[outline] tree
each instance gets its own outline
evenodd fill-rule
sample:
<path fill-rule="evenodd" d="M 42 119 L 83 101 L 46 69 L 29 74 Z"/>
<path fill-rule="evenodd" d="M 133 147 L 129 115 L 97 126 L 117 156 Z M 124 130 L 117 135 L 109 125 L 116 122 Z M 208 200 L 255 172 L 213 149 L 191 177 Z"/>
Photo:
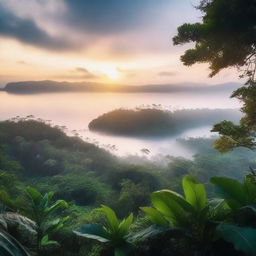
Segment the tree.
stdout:
<path fill-rule="evenodd" d="M 231 97 L 236 98 L 243 102 L 243 106 L 241 110 L 244 115 L 238 126 L 228 121 L 224 121 L 214 126 L 212 131 L 217 132 L 222 136 L 215 142 L 215 148 L 222 152 L 227 152 L 238 146 L 243 146 L 253 149 L 256 145 L 255 139 L 256 131 L 256 104 L 255 100 L 256 92 L 256 76 L 256 0 L 234 0 L 230 1 L 222 0 L 202 0 L 197 8 L 203 12 L 202 23 L 184 24 L 178 28 L 178 33 L 173 39 L 174 46 L 192 42 L 196 43 L 193 49 L 188 49 L 181 57 L 183 64 L 189 66 L 198 63 L 209 63 L 211 72 L 210 77 L 215 75 L 224 68 L 235 67 L 241 72 L 240 77 L 247 77 L 248 81 L 244 86 L 234 91 Z"/>

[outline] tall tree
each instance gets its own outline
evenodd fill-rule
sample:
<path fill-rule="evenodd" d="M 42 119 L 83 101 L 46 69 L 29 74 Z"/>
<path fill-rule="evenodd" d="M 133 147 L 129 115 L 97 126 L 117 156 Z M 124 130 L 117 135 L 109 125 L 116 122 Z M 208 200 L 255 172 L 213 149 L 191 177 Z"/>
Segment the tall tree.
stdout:
<path fill-rule="evenodd" d="M 231 150 L 236 147 L 241 146 L 247 147 L 252 149 L 256 147 L 256 80 L 256 0 L 202 0 L 197 8 L 203 13 L 202 23 L 184 24 L 178 28 L 178 33 L 173 39 L 174 46 L 192 42 L 195 43 L 194 48 L 189 49 L 180 57 L 183 64 L 189 66 L 198 63 L 208 63 L 211 71 L 210 77 L 215 75 L 224 68 L 233 67 L 237 67 L 241 77 L 247 77 L 247 82 L 244 86 L 233 92 L 231 97 L 236 98 L 243 102 L 243 106 L 241 109 L 244 115 L 238 126 L 229 121 L 224 121 L 214 126 L 212 131 L 218 132 L 222 136 L 216 141 L 215 146 L 219 151 L 224 152 Z"/>

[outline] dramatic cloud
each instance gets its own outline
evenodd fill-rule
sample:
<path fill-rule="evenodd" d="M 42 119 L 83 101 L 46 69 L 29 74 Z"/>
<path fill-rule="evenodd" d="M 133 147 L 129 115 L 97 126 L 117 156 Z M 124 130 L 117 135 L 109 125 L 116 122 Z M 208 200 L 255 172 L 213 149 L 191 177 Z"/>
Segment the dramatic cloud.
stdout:
<path fill-rule="evenodd" d="M 54 37 L 38 26 L 35 21 L 31 19 L 21 18 L 12 13 L 8 10 L 0 3 L 0 36 L 3 36 L 13 38 L 25 43 L 36 46 L 50 49 L 55 50 L 61 50 L 70 48 L 74 47 L 73 43 L 69 42 L 66 38 Z"/>

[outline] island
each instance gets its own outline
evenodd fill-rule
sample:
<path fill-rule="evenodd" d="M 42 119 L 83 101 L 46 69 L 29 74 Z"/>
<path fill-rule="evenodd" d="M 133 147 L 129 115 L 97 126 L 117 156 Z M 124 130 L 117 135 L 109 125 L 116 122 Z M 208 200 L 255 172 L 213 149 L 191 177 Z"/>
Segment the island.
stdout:
<path fill-rule="evenodd" d="M 237 122 L 241 115 L 238 110 L 234 109 L 185 109 L 172 112 L 171 111 L 153 108 L 139 108 L 135 109 L 117 109 L 102 115 L 91 121 L 88 126 L 91 131 L 93 131 L 115 135 L 120 135 L 136 137 L 157 137 L 170 136 L 184 132 L 186 130 L 193 128 L 212 125 L 217 122 L 227 119 Z"/>

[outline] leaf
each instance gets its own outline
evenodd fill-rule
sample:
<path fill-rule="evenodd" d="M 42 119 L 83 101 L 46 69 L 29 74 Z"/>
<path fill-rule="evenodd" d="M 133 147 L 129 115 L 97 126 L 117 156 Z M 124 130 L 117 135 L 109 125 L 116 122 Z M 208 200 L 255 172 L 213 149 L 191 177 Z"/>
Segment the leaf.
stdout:
<path fill-rule="evenodd" d="M 129 216 L 120 223 L 118 229 L 118 233 L 122 236 L 124 236 L 128 234 L 129 230 L 130 227 L 133 221 L 133 216 L 132 212 Z"/>
<path fill-rule="evenodd" d="M 0 255 L 3 256 L 29 256 L 29 255 L 21 244 L 13 237 L 7 233 L 3 231 L 0 231 Z"/>
<path fill-rule="evenodd" d="M 235 209 L 237 209 L 243 206 L 247 205 L 246 195 L 243 184 L 242 184 L 235 180 L 230 178 L 222 177 L 211 177 L 210 182 L 214 184 L 218 189 L 218 191 L 221 195 L 226 201 L 230 208 Z"/>
<path fill-rule="evenodd" d="M 41 240 L 40 245 L 41 243 L 42 248 L 43 247 L 51 245 L 59 246 L 59 243 L 58 242 L 53 240 L 49 240 L 48 235 L 45 235 Z"/>
<path fill-rule="evenodd" d="M 217 232 L 219 233 L 222 238 L 231 243 L 232 243 L 235 249 L 244 253 L 249 256 L 255 256 L 256 254 L 256 230 L 255 228 L 243 227 L 239 227 L 235 225 L 229 224 L 220 224 L 217 228 Z"/>
<path fill-rule="evenodd" d="M 140 209 L 146 213 L 146 215 L 153 224 L 161 226 L 168 226 L 169 224 L 168 222 L 161 213 L 157 210 L 151 207 L 140 207 Z"/>
<path fill-rule="evenodd" d="M 165 232 L 171 228 L 162 226 L 155 225 L 151 225 L 151 226 L 139 232 L 130 238 L 129 239 L 130 242 L 136 242 L 144 240 L 155 236 L 161 233 Z"/>
<path fill-rule="evenodd" d="M 186 201 L 192 205 L 197 211 L 201 211 L 206 205 L 206 193 L 205 188 L 203 184 L 197 184 L 193 176 L 185 176 L 182 181 L 184 193 L 185 195 Z"/>
<path fill-rule="evenodd" d="M 119 224 L 119 220 L 118 220 L 116 215 L 114 211 L 110 208 L 107 206 L 103 205 L 100 209 L 105 215 L 108 221 L 108 225 L 110 229 L 112 232 L 116 232 L 118 230 Z"/>
<path fill-rule="evenodd" d="M 248 204 L 255 203 L 256 201 L 256 184 L 252 182 L 252 181 L 247 175 L 244 180 L 244 190 L 246 191 L 247 197 L 247 202 Z"/>
<path fill-rule="evenodd" d="M 28 187 L 26 191 L 27 191 L 28 194 L 32 200 L 34 204 L 39 204 L 40 202 L 43 198 L 43 197 L 40 192 L 35 189 L 31 187 Z"/>
<path fill-rule="evenodd" d="M 187 218 L 189 213 L 184 209 L 184 206 L 188 206 L 189 205 L 182 197 L 171 191 L 167 190 L 163 190 L 152 193 L 151 198 L 153 204 L 156 209 L 163 214 L 166 219 L 171 223 L 175 225 L 179 225 L 181 226 L 188 222 L 188 218 Z"/>
<path fill-rule="evenodd" d="M 57 231 L 61 228 L 62 228 L 64 224 L 69 218 L 69 216 L 62 218 L 58 218 L 46 223 L 44 226 L 44 232 L 45 234 L 49 234 L 53 233 Z"/>
<path fill-rule="evenodd" d="M 110 242 L 109 235 L 106 231 L 101 224 L 100 224 L 94 223 L 96 224 L 88 224 L 81 227 L 75 230 L 74 229 L 74 233 L 80 236 L 88 238 L 97 240 L 104 243 L 109 242 Z"/>
<path fill-rule="evenodd" d="M 68 203 L 66 201 L 62 200 L 58 200 L 58 201 L 48 208 L 48 206 L 45 210 L 45 213 L 48 215 L 52 213 L 56 210 L 60 208 L 64 208 L 68 207 Z"/>

